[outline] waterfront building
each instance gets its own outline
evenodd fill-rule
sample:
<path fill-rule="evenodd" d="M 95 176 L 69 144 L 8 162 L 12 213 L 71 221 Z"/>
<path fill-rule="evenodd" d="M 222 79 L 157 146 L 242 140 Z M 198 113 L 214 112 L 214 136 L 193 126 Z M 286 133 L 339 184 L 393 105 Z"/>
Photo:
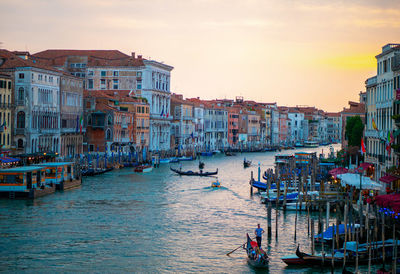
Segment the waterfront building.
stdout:
<path fill-rule="evenodd" d="M 327 130 L 327 138 L 328 142 L 334 142 L 332 143 L 341 142 L 341 128 L 342 130 L 341 124 L 340 113 L 338 113 L 328 112 L 327 114 L 326 112 Z"/>
<path fill-rule="evenodd" d="M 205 146 L 207 150 L 223 149 L 228 147 L 228 111 L 224 108 L 213 102 L 205 102 L 204 116 L 205 136 Z"/>
<path fill-rule="evenodd" d="M 193 103 L 193 113 L 194 135 L 194 143 L 195 151 L 201 152 L 206 150 L 205 141 L 205 127 L 204 120 L 205 110 L 204 105 L 205 103 L 198 97 L 196 98 L 190 98 L 185 100 L 189 101 L 192 105 Z"/>
<path fill-rule="evenodd" d="M 361 103 L 349 101 L 349 108 L 345 108 L 340 112 L 341 118 L 342 129 L 341 130 L 342 134 L 341 138 L 342 144 L 342 148 L 347 148 L 348 144 L 347 138 L 346 138 L 345 134 L 346 129 L 346 125 L 348 118 L 356 116 L 360 116 L 360 117 L 364 124 L 365 118 L 365 105 Z"/>
<path fill-rule="evenodd" d="M 289 127 L 288 111 L 288 108 L 286 107 L 278 107 L 279 113 L 279 144 L 282 145 L 288 145 L 289 143 L 289 135 L 291 130 Z"/>
<path fill-rule="evenodd" d="M 10 152 L 12 139 L 12 118 L 13 112 L 12 114 L 13 106 L 12 102 L 13 90 L 13 79 L 10 74 L 0 73 L 0 139 L 1 153 L 4 154 L 4 153 L 8 154 Z"/>
<path fill-rule="evenodd" d="M 97 90 L 99 91 L 85 91 L 85 114 L 86 136 L 85 135 L 86 151 L 113 152 L 117 152 L 121 151 L 127 153 L 135 151 L 140 152 L 148 146 L 149 122 L 149 107 L 142 99 L 129 97 L 130 91 Z"/>
<path fill-rule="evenodd" d="M 235 107 L 230 107 L 226 109 L 228 110 L 228 141 L 229 147 L 233 147 L 231 148 L 237 147 L 239 140 L 239 108 Z"/>
<path fill-rule="evenodd" d="M 77 154 L 83 153 L 83 135 L 86 130 L 83 126 L 83 79 L 65 73 L 61 75 L 60 90 L 61 97 L 60 102 L 60 115 L 61 125 L 60 129 L 61 133 L 60 140 L 60 156 L 63 157 L 73 158 Z"/>
<path fill-rule="evenodd" d="M 142 70 L 142 78 L 141 85 L 136 88 L 141 91 L 141 96 L 147 99 L 150 105 L 150 150 L 155 151 L 161 150 L 166 151 L 170 149 L 170 130 L 172 117 L 170 111 L 170 88 L 171 82 L 170 78 L 173 67 L 153 60 L 143 60 L 145 66 Z"/>
<path fill-rule="evenodd" d="M 290 133 L 289 141 L 291 144 L 302 143 L 304 142 L 304 132 L 303 128 L 304 114 L 296 109 L 297 108 L 289 108 L 288 117 L 289 121 Z"/>
<path fill-rule="evenodd" d="M 178 146 L 178 149 L 189 150 L 195 150 L 194 134 L 195 130 L 195 125 L 193 121 L 193 103 L 187 100 L 183 100 L 183 95 L 173 94 L 171 96 L 171 109 L 167 111 L 173 114 L 173 124 L 170 131 L 174 134 L 173 138 L 175 141 L 175 146 Z"/>
<path fill-rule="evenodd" d="M 247 126 L 247 134 L 248 138 L 247 142 L 250 147 L 255 147 L 259 145 L 260 143 L 260 136 L 261 138 L 260 129 L 260 116 L 253 110 L 247 112 L 247 117 L 248 121 Z"/>
<path fill-rule="evenodd" d="M 393 76 L 394 96 L 395 98 L 393 108 L 393 122 L 395 126 L 394 129 L 395 130 L 393 134 L 394 136 L 394 142 L 393 151 L 396 155 L 396 157 L 394 161 L 396 166 L 399 166 L 400 150 L 400 54 L 396 54 L 393 58 L 392 63 Z"/>
<path fill-rule="evenodd" d="M 266 109 L 266 141 L 268 145 L 278 145 L 279 143 L 279 113 L 278 108 L 276 103 L 266 103 L 262 105 L 264 105 Z"/>
<path fill-rule="evenodd" d="M 0 50 L 0 71 L 11 73 L 14 84 L 14 101 L 16 106 L 14 113 L 14 134 L 12 143 L 16 148 L 16 152 L 25 154 L 29 153 L 44 152 L 49 152 L 58 153 L 60 145 L 60 78 L 62 73 L 54 68 L 43 65 L 28 59 L 27 56 L 18 56 L 6 50 Z"/>
<path fill-rule="evenodd" d="M 130 90 L 135 96 L 145 98 L 150 106 L 150 142 L 149 146 L 150 150 L 155 151 L 161 150 L 165 151 L 170 149 L 170 122 L 173 118 L 169 112 L 170 108 L 170 74 L 173 67 L 157 61 L 144 59 L 140 54 L 136 57 L 135 53 L 127 55 L 117 50 L 47 50 L 33 55 L 37 60 L 67 71 L 76 76 L 85 78 L 85 86 L 87 90 Z"/>
<path fill-rule="evenodd" d="M 396 119 L 391 119 L 397 117 L 392 114 L 398 114 L 397 94 L 398 84 L 398 77 L 399 63 L 398 58 L 400 51 L 400 44 L 388 44 L 382 47 L 382 52 L 376 56 L 377 62 L 377 75 L 366 80 L 366 99 L 367 103 L 366 129 L 365 133 L 367 150 L 367 159 L 375 165 L 376 178 L 383 177 L 388 169 L 398 164 L 398 153 L 392 153 L 392 149 L 387 145 L 389 132 L 394 135 L 397 134 Z"/>

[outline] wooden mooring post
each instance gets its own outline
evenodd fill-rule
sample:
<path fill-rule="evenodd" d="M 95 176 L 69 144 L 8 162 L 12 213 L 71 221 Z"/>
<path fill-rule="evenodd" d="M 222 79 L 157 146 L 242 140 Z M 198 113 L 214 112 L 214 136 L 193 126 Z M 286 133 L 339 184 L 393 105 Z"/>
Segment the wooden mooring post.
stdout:
<path fill-rule="evenodd" d="M 268 203 L 267 215 L 268 223 L 268 227 L 267 232 L 269 240 L 270 239 L 272 235 L 272 215 L 271 217 L 272 211 L 272 205 L 270 200 Z"/>
<path fill-rule="evenodd" d="M 315 246 L 314 231 L 314 219 L 311 219 L 311 251 L 313 256 L 315 252 Z"/>
<path fill-rule="evenodd" d="M 250 191 L 251 197 L 253 194 L 253 184 L 254 180 L 253 175 L 253 171 L 251 171 L 251 178 Z"/>

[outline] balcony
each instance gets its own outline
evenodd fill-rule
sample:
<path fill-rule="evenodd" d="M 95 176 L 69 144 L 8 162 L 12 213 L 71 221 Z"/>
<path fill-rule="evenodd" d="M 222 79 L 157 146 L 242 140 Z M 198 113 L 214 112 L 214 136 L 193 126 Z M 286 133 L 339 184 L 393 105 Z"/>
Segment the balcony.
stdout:
<path fill-rule="evenodd" d="M 128 124 L 126 123 L 122 123 L 122 126 L 121 124 L 122 129 L 127 129 L 128 128 Z"/>
<path fill-rule="evenodd" d="M 23 100 L 17 100 L 16 103 L 17 106 L 24 106 L 25 105 L 25 101 Z"/>
<path fill-rule="evenodd" d="M 5 109 L 10 108 L 12 105 L 9 103 L 0 103 L 0 108 Z"/>
<path fill-rule="evenodd" d="M 16 135 L 25 135 L 25 128 L 17 128 L 15 129 Z"/>

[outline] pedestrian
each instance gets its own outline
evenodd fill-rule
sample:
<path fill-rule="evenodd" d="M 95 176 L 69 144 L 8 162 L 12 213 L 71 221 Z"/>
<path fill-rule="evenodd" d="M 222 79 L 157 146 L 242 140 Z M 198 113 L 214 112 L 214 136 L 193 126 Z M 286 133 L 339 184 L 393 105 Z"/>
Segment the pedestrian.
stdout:
<path fill-rule="evenodd" d="M 261 248 L 262 236 L 262 235 L 264 232 L 264 231 L 260 226 L 260 224 L 257 224 L 257 228 L 256 228 L 254 233 L 256 236 L 257 243 L 259 248 Z"/>

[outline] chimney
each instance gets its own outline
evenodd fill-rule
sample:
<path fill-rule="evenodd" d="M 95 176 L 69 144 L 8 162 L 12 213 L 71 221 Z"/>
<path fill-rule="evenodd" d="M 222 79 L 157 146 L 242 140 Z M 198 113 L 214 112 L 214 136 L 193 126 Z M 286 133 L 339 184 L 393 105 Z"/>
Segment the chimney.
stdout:
<path fill-rule="evenodd" d="M 142 55 L 138 55 L 138 59 L 142 59 Z"/>
<path fill-rule="evenodd" d="M 135 52 L 131 52 L 131 56 L 132 56 L 134 60 L 135 58 Z"/>

